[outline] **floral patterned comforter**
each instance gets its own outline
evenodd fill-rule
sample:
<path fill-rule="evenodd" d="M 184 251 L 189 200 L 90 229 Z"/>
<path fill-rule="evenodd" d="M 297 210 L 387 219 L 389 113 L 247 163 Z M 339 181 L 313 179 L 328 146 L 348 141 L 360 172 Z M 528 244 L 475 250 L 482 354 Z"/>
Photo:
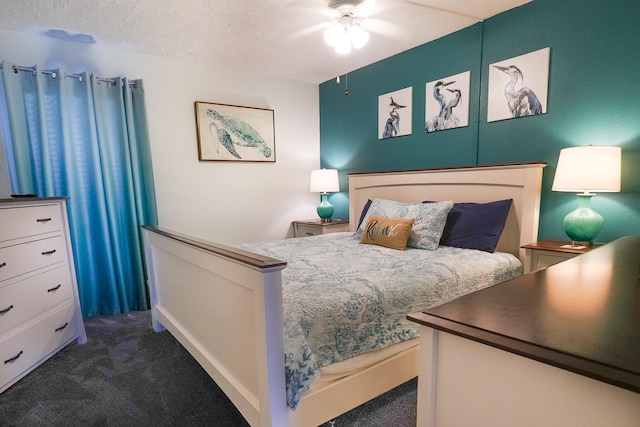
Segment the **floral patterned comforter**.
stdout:
<path fill-rule="evenodd" d="M 405 319 L 407 314 L 448 301 L 461 295 L 493 285 L 520 275 L 523 270 L 520 261 L 510 254 L 494 253 L 440 246 L 437 250 L 407 249 L 403 251 L 359 243 L 352 233 L 334 233 L 319 236 L 237 245 L 239 248 L 285 261 L 289 264 L 282 272 L 285 339 L 285 365 L 288 405 L 295 410 L 303 395 L 319 376 L 321 367 L 350 358 L 359 354 L 417 337 L 420 326 Z"/>

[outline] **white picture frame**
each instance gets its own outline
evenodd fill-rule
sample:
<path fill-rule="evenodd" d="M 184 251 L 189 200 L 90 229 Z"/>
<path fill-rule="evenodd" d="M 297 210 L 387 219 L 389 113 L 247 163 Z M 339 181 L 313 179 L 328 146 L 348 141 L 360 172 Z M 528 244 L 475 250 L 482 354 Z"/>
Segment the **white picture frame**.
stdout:
<path fill-rule="evenodd" d="M 487 118 L 488 122 L 542 114 L 547 112 L 548 83 L 549 75 L 550 47 L 549 47 L 494 63 L 489 66 L 488 99 Z"/>
<path fill-rule="evenodd" d="M 427 133 L 461 127 L 469 126 L 470 84 L 471 70 L 458 74 L 442 78 L 426 83 L 425 92 L 425 132 Z"/>
<path fill-rule="evenodd" d="M 379 114 L 378 127 L 378 135 L 379 139 L 389 139 L 401 136 L 412 134 L 412 100 L 413 86 L 378 96 L 378 110 Z"/>

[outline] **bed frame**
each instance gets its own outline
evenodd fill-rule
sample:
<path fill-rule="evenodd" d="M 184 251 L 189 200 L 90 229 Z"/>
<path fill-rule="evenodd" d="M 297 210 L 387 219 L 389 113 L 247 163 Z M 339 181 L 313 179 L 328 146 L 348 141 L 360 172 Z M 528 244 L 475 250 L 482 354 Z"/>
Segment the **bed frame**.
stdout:
<path fill-rule="evenodd" d="M 252 426 L 317 426 L 417 376 L 418 372 L 417 346 L 389 358 L 363 371 L 318 389 L 312 387 L 294 412 L 287 407 L 285 395 L 284 353 L 281 272 L 286 266 L 285 262 L 256 254 L 178 234 L 158 227 L 143 226 L 152 308 L 153 327 L 157 331 L 168 329 L 203 367 Z M 395 172 L 349 174 L 350 230 L 355 230 L 360 213 L 367 200 L 377 197 L 407 202 L 420 202 L 426 200 L 445 200 L 483 202 L 512 198 L 513 204 L 497 250 L 511 253 L 524 260 L 522 245 L 537 240 L 543 162 L 523 164 L 469 167 Z"/>

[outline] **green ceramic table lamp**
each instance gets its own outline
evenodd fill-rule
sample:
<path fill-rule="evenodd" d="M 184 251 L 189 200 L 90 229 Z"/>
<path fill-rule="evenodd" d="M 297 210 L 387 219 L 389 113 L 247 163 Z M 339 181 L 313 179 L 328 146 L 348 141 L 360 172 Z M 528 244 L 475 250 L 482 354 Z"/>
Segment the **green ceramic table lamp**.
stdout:
<path fill-rule="evenodd" d="M 591 244 L 602 228 L 604 221 L 602 216 L 591 209 L 590 201 L 595 192 L 620 192 L 621 160 L 621 148 L 612 146 L 590 146 L 564 148 L 560 152 L 556 172 L 552 187 L 552 191 L 579 192 L 578 208 L 565 216 L 563 223 L 565 232 L 574 243 Z"/>
<path fill-rule="evenodd" d="M 313 170 L 311 174 L 310 185 L 310 192 L 317 192 L 321 193 L 321 202 L 317 207 L 318 216 L 321 218 L 321 222 L 331 222 L 331 218 L 334 212 L 334 207 L 327 199 L 327 192 L 339 192 L 339 186 L 338 171 L 334 169 L 321 169 L 317 170 Z"/>

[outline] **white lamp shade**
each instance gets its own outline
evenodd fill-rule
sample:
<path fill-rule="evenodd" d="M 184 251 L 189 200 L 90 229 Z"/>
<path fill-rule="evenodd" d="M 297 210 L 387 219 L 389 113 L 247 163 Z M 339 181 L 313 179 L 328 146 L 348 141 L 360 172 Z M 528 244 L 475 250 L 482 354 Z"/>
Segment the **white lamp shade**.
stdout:
<path fill-rule="evenodd" d="M 560 152 L 557 168 L 552 187 L 552 191 L 583 192 L 619 192 L 621 178 L 621 148 L 612 146 L 595 146 L 591 146 L 564 148 Z"/>
<path fill-rule="evenodd" d="M 344 14 L 339 17 L 335 23 L 325 30 L 323 35 L 326 43 L 330 46 L 334 48 L 337 53 L 342 54 L 346 54 L 350 53 L 353 47 L 358 49 L 364 46 L 369 41 L 369 33 L 360 26 L 351 14 Z"/>
<path fill-rule="evenodd" d="M 311 174 L 310 183 L 310 187 L 309 191 L 312 192 L 326 193 L 327 192 L 340 192 L 339 186 L 338 171 L 335 169 L 320 169 L 318 170 L 312 170 Z"/>
<path fill-rule="evenodd" d="M 357 24 L 351 26 L 348 30 L 349 35 L 352 43 L 353 43 L 354 48 L 359 49 L 367 43 L 369 39 L 369 34 Z"/>
<path fill-rule="evenodd" d="M 339 43 L 345 36 L 345 30 L 344 26 L 336 23 L 327 28 L 324 33 L 324 39 L 327 44 L 332 47 L 336 47 Z"/>
<path fill-rule="evenodd" d="M 347 35 L 347 32 L 345 31 L 343 36 L 338 42 L 335 46 L 335 51 L 339 54 L 347 54 L 351 52 L 351 41 Z"/>

